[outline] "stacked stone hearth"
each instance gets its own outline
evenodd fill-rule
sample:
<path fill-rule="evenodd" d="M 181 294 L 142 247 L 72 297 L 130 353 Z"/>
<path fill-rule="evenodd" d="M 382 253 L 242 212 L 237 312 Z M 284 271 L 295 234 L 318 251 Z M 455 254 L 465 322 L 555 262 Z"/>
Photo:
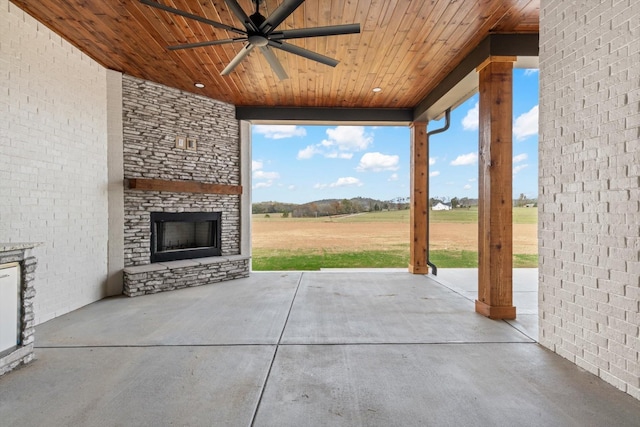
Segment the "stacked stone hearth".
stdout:
<path fill-rule="evenodd" d="M 18 263 L 20 267 L 20 309 L 19 330 L 20 338 L 15 348 L 4 352 L 0 352 L 0 376 L 22 365 L 30 363 L 34 358 L 34 344 L 35 322 L 34 310 L 35 288 L 35 271 L 37 262 L 31 251 L 38 244 L 18 243 L 0 243 L 0 265 L 10 263 Z"/>
<path fill-rule="evenodd" d="M 143 190 L 128 188 L 127 181 L 133 179 L 152 179 L 167 182 L 187 182 L 239 186 L 241 177 L 239 125 L 232 105 L 128 76 L 123 76 L 123 119 L 125 187 L 124 196 L 125 222 L 124 239 L 125 256 L 124 294 L 134 296 L 205 284 L 247 276 L 249 272 L 249 258 L 240 254 L 240 220 L 241 198 L 240 194 L 209 194 L 205 193 Z M 221 244 L 222 256 L 156 263 L 150 263 L 150 212 L 221 212 L 222 225 Z M 196 140 L 196 150 L 176 146 L 178 136 Z"/>

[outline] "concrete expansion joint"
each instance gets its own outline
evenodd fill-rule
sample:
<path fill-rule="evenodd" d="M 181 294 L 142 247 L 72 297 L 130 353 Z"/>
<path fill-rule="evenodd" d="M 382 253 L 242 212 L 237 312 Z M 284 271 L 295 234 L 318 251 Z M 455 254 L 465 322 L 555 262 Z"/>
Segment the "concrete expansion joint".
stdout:
<path fill-rule="evenodd" d="M 256 417 L 263 399 L 264 393 L 268 383 L 278 352 L 278 348 L 280 347 L 285 330 L 291 314 L 292 309 L 299 291 L 301 283 L 305 274 L 304 272 L 301 272 L 297 282 L 295 291 L 288 309 L 286 317 L 275 348 L 262 386 L 260 392 L 251 420 L 251 427 L 255 424 Z"/>

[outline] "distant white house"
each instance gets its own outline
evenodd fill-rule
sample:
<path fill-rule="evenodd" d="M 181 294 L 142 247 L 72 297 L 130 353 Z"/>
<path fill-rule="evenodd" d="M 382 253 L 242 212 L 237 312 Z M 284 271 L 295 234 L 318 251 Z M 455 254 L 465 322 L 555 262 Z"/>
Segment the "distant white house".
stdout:
<path fill-rule="evenodd" d="M 451 210 L 453 208 L 449 205 L 443 204 L 442 202 L 438 202 L 435 206 L 432 207 L 432 210 L 437 211 L 447 210 Z"/>

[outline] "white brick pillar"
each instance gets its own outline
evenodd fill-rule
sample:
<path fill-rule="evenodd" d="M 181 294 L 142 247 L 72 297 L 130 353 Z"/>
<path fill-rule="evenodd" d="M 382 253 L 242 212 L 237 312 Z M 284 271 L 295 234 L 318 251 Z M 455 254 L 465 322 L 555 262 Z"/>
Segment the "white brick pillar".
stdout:
<path fill-rule="evenodd" d="M 640 1 L 592 1 L 570 2 L 542 0 L 540 15 L 540 113 L 539 272 L 540 278 L 539 299 L 540 343 L 620 389 L 640 399 L 640 68 Z"/>

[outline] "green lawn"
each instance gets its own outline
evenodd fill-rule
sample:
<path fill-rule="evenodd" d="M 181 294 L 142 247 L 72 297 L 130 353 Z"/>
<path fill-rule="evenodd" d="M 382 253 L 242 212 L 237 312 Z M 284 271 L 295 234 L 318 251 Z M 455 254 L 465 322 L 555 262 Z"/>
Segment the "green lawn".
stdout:
<path fill-rule="evenodd" d="M 407 268 L 409 260 L 409 252 L 407 248 L 397 250 L 377 251 L 339 252 L 317 251 L 283 250 L 274 251 L 260 250 L 253 253 L 252 269 L 258 271 L 278 271 L 282 270 L 313 271 L 322 268 Z M 453 251 L 437 250 L 430 253 L 430 261 L 440 268 L 477 268 L 477 252 L 471 251 Z M 513 268 L 537 268 L 537 255 L 521 255 L 515 254 L 513 258 Z"/>
<path fill-rule="evenodd" d="M 437 223 L 476 223 L 478 219 L 478 212 L 477 207 L 455 209 L 448 211 L 430 211 L 430 222 Z M 537 208 L 513 207 L 513 224 L 533 224 L 537 223 L 538 217 L 538 212 Z"/>
<path fill-rule="evenodd" d="M 379 268 L 406 267 L 408 262 L 408 250 L 344 252 L 285 250 L 274 251 L 260 250 L 253 253 L 252 269 L 261 271 L 284 270 L 302 270 L 311 271 L 323 268 Z"/>

